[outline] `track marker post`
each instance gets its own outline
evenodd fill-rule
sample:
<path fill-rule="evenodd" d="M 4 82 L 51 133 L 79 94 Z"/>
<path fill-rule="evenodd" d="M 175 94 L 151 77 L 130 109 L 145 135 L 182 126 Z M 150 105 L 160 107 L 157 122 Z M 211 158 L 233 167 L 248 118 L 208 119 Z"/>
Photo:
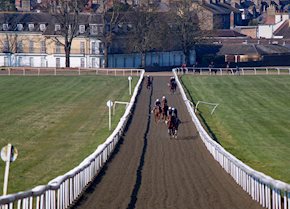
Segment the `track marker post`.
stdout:
<path fill-rule="evenodd" d="M 5 146 L 1 149 L 1 157 L 4 162 L 6 162 L 5 172 L 4 177 L 3 191 L 3 195 L 7 195 L 8 181 L 9 173 L 10 163 L 15 161 L 18 155 L 18 151 L 17 150 L 13 145 L 9 144 Z"/>
<path fill-rule="evenodd" d="M 109 101 L 106 102 L 108 103 L 106 103 L 109 109 L 109 130 L 111 130 L 111 109 L 113 105 L 113 103 L 110 99 Z"/>

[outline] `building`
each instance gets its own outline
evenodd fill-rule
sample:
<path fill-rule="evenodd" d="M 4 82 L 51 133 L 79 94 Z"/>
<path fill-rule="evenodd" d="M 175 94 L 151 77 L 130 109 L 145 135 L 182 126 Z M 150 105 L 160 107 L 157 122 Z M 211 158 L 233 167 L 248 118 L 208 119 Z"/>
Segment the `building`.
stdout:
<path fill-rule="evenodd" d="M 31 13 L 21 14 L 17 13 L 13 14 L 1 13 L 0 16 L 0 66 L 19 66 L 42 67 L 65 67 L 65 58 L 64 47 L 59 43 L 63 41 L 63 37 L 59 35 L 58 31 L 62 27 L 53 17 L 48 14 L 40 13 Z M 73 67 L 96 68 L 102 67 L 103 63 L 103 53 L 101 41 L 98 38 L 98 28 L 100 24 L 97 18 L 90 15 L 83 15 L 79 24 L 79 35 L 73 39 L 70 57 L 70 66 Z"/>

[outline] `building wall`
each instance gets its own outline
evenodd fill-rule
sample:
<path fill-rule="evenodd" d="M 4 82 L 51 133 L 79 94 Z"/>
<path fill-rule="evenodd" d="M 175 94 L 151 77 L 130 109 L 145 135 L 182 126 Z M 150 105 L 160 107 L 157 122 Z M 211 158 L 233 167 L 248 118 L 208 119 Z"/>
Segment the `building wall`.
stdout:
<path fill-rule="evenodd" d="M 170 52 L 151 52 L 146 54 L 146 66 L 157 66 L 155 67 L 162 66 L 181 66 L 184 62 L 184 56 L 182 52 L 180 51 L 174 51 Z M 141 65 L 141 58 L 140 54 L 110 54 L 108 58 L 109 66 L 109 67 L 114 68 L 139 68 Z M 191 64 L 195 63 L 196 59 L 196 55 L 194 50 L 191 53 L 190 62 Z"/>
<path fill-rule="evenodd" d="M 43 67 L 65 67 L 65 55 L 63 46 L 59 46 L 59 51 L 56 50 L 56 45 L 55 37 L 49 36 L 44 36 L 40 33 L 21 33 L 18 32 L 14 33 L 10 33 L 8 37 L 6 33 L 0 33 L 0 66 L 20 66 Z M 100 40 L 92 37 L 78 37 L 73 40 L 71 50 L 70 59 L 70 63 L 71 67 L 99 68 L 102 67 L 103 54 L 101 48 Z M 4 50 L 4 45 L 5 39 L 12 44 L 22 42 L 22 51 L 16 51 L 15 52 L 16 48 L 11 47 L 11 50 L 7 51 Z M 84 47 L 81 51 L 81 45 L 82 41 Z M 45 46 L 44 48 L 42 45 L 43 41 Z M 58 38 L 62 41 L 61 37 Z"/>

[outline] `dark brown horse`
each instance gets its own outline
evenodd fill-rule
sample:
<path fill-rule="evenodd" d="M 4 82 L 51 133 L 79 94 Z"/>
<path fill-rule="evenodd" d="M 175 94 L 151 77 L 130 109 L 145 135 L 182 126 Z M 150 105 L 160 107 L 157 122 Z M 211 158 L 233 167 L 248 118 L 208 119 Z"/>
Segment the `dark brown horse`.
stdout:
<path fill-rule="evenodd" d="M 178 120 L 177 122 L 178 119 L 171 115 L 170 115 L 167 117 L 167 121 L 168 133 L 171 139 L 172 138 L 177 138 Z"/>
<path fill-rule="evenodd" d="M 152 82 L 151 77 L 149 76 L 147 76 L 146 81 L 146 88 L 149 89 L 151 88 Z"/>

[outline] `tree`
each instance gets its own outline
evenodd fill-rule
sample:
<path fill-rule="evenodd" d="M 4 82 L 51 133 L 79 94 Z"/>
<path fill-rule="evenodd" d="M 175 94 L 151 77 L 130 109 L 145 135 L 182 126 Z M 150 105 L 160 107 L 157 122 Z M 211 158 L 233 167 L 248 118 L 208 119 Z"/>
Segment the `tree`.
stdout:
<path fill-rule="evenodd" d="M 15 0 L 1 0 L 0 3 L 0 11 L 16 11 L 15 4 Z"/>
<path fill-rule="evenodd" d="M 79 29 L 80 13 L 84 6 L 83 1 L 77 0 L 59 0 L 57 1 L 53 1 L 49 4 L 47 5 L 51 8 L 49 10 L 56 21 L 57 22 L 55 23 L 60 25 L 60 30 L 56 31 L 56 36 L 53 38 L 55 42 L 59 44 L 64 47 L 65 54 L 66 60 L 65 66 L 70 68 L 70 59 L 71 47 L 73 39 L 79 35 Z M 57 4 L 57 7 L 54 6 Z"/>
<path fill-rule="evenodd" d="M 172 18 L 170 22 L 171 28 L 172 28 L 171 33 L 175 35 L 175 40 L 179 41 L 180 44 L 184 55 L 185 57 L 185 63 L 190 66 L 190 58 L 191 50 L 193 50 L 196 44 L 200 42 L 203 39 L 204 35 L 202 31 L 200 30 L 199 25 L 199 20 L 197 15 L 198 11 L 198 7 L 193 8 L 192 5 L 192 1 L 188 0 L 182 0 L 178 2 L 176 2 L 176 3 L 171 9 Z"/>
<path fill-rule="evenodd" d="M 130 37 L 130 41 L 128 44 L 129 49 L 136 52 L 140 53 L 141 57 L 141 67 L 145 67 L 146 61 L 146 52 L 162 48 L 162 38 L 161 27 L 162 23 L 159 17 L 159 13 L 152 11 L 148 6 L 144 5 L 135 8 L 133 12 L 130 12 L 130 22 L 132 25 L 132 31 L 129 35 Z"/>
<path fill-rule="evenodd" d="M 11 33 L 7 33 L 3 35 L 4 36 L 0 38 L 0 43 L 2 46 L 2 52 L 5 53 L 10 53 L 12 54 L 17 52 L 17 46 L 18 48 L 17 44 L 18 38 L 17 34 Z"/>
<path fill-rule="evenodd" d="M 120 12 L 124 12 L 128 9 L 122 3 L 114 2 L 114 6 L 113 7 L 109 9 L 106 4 L 106 0 L 102 0 L 99 11 L 98 12 L 101 18 L 102 28 L 100 32 L 98 37 L 101 41 L 103 45 L 104 55 L 104 67 L 107 68 L 108 66 L 108 52 L 113 40 L 115 34 L 114 30 L 118 27 L 118 24 L 122 22 L 122 19 L 123 15 L 119 15 L 122 13 Z"/>

